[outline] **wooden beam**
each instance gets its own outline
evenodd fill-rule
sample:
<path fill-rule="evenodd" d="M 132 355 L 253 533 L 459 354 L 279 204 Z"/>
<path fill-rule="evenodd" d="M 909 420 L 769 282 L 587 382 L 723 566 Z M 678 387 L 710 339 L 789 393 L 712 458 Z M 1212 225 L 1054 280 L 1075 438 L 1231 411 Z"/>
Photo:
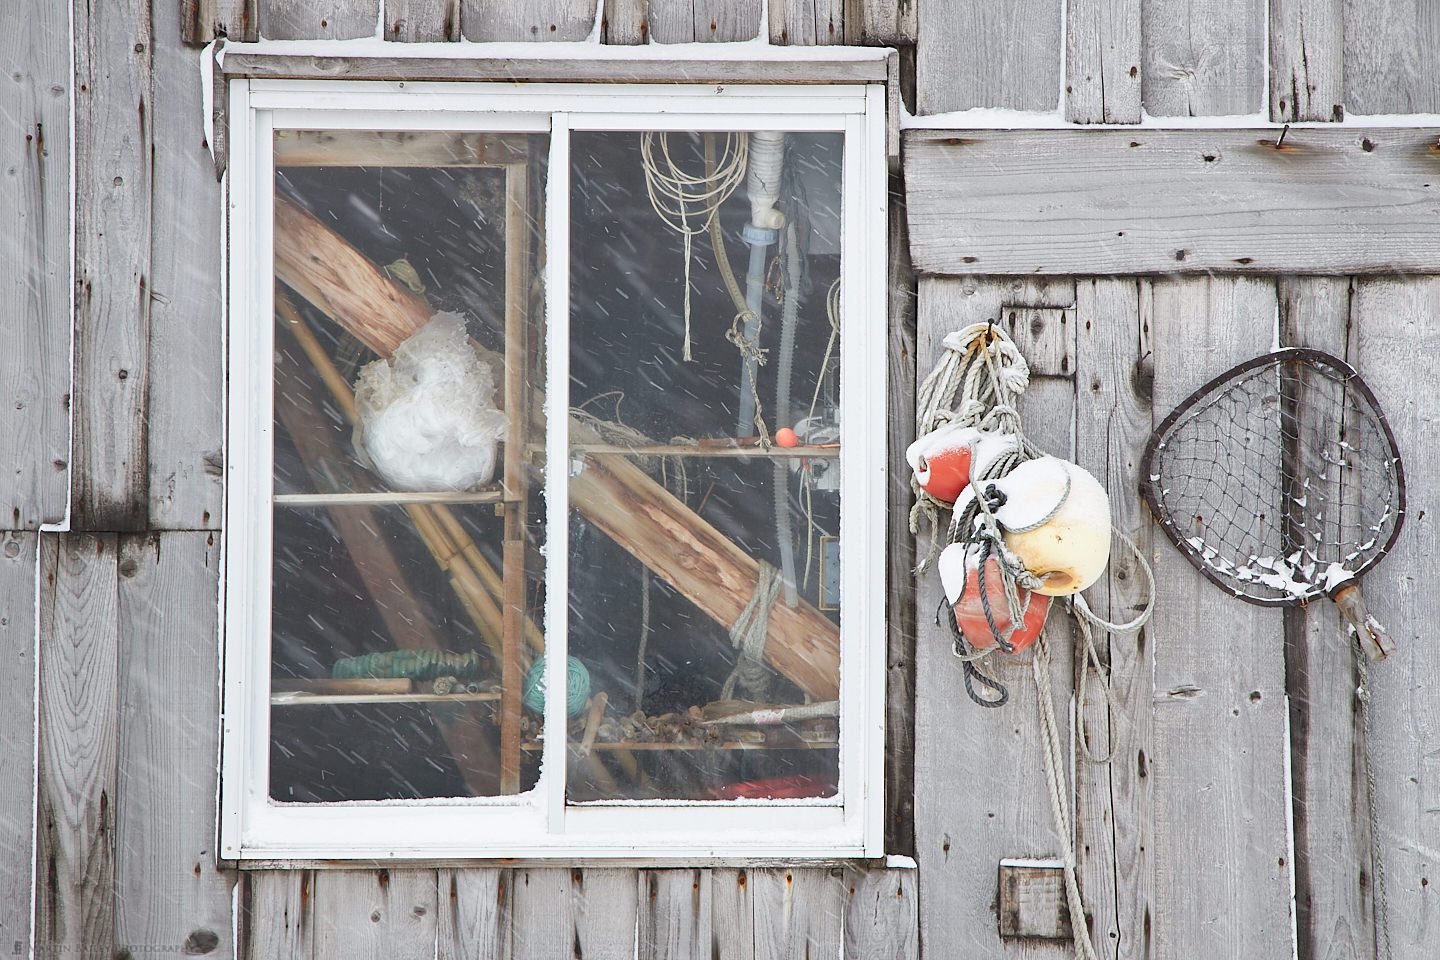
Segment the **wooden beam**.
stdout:
<path fill-rule="evenodd" d="M 1187 272 L 1303 272 L 1320 274 L 1430 271 L 1440 259 L 1440 154 L 1434 129 L 1291 129 L 1279 149 L 1275 130 L 913 131 L 906 134 L 905 166 L 913 257 L 922 274 L 1167 274 Z"/>
<path fill-rule="evenodd" d="M 750 599 L 759 577 L 759 563 L 625 458 L 617 455 L 588 457 L 585 468 L 570 480 L 571 503 L 589 520 L 724 627 L 733 624 Z M 430 318 L 430 310 L 420 299 L 396 286 L 351 245 L 313 217 L 283 199 L 276 198 L 276 276 L 378 352 L 386 355 Z M 803 599 L 793 607 L 778 602 L 771 611 L 767 660 L 814 698 L 828 701 L 839 695 L 839 627 Z M 583 425 L 571 420 L 571 436 L 598 443 Z M 531 402 L 533 411 L 543 410 L 543 403 Z"/>
<path fill-rule="evenodd" d="M 454 131 L 278 130 L 275 134 L 275 163 L 277 167 L 307 166 L 422 167 L 498 167 L 526 160 L 529 155 L 528 136 Z"/>

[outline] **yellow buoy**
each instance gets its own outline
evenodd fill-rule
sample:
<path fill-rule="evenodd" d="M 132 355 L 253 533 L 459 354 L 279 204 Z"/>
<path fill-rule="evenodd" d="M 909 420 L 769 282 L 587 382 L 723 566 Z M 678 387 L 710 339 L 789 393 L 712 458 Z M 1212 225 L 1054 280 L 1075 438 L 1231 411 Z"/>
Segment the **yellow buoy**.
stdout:
<path fill-rule="evenodd" d="M 1086 589 L 1100 577 L 1108 563 L 1111 529 L 1108 495 L 1102 485 L 1087 471 L 1075 464 L 1049 456 L 1022 463 L 994 484 L 1007 498 L 995 513 L 1007 546 L 1023 563 L 1028 571 L 1045 582 L 1034 592 L 1051 596 L 1067 596 Z"/>

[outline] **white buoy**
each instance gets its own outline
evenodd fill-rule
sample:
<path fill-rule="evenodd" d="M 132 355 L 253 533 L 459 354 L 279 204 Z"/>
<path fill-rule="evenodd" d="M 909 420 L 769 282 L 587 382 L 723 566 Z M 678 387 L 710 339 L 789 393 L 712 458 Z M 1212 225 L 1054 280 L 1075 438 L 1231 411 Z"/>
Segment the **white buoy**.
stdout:
<path fill-rule="evenodd" d="M 1108 495 L 1102 485 L 1087 471 L 1076 464 L 1051 456 L 1021 463 L 995 484 L 1005 495 L 1006 503 L 994 512 L 1008 547 L 1020 558 L 1027 570 L 1045 583 L 1035 591 L 1048 596 L 1067 596 L 1086 589 L 1099 578 L 1108 563 L 1111 529 Z"/>

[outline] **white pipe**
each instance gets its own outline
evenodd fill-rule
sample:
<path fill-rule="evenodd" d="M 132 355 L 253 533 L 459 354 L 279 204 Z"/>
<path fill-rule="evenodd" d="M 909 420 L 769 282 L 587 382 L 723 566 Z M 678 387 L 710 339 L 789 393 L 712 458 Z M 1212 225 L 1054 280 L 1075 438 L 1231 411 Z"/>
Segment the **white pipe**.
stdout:
<path fill-rule="evenodd" d="M 784 132 L 768 131 L 756 131 L 749 135 L 746 187 L 751 207 L 751 224 L 759 228 L 773 230 L 779 229 L 785 222 L 784 214 L 774 208 L 779 196 L 780 184 L 783 168 L 785 137 Z"/>
<path fill-rule="evenodd" d="M 749 134 L 746 188 L 751 208 L 751 222 L 742 235 L 751 248 L 746 279 L 746 299 L 751 318 L 744 324 L 744 337 L 752 342 L 758 337 L 763 307 L 763 287 L 767 248 L 778 239 L 776 231 L 785 223 L 784 213 L 775 209 L 783 170 L 785 133 L 776 131 L 759 131 Z M 754 399 L 755 363 L 746 357 L 742 362 L 736 436 L 745 437 L 754 435 L 755 404 Z"/>
<path fill-rule="evenodd" d="M 791 425 L 790 401 L 792 372 L 799 313 L 802 269 L 796 228 L 793 223 L 785 228 L 786 291 L 783 306 L 774 416 L 776 428 Z M 795 552 L 788 498 L 789 461 L 778 457 L 774 462 L 773 479 L 776 531 L 781 557 L 782 585 L 786 604 L 794 607 L 796 601 Z"/>

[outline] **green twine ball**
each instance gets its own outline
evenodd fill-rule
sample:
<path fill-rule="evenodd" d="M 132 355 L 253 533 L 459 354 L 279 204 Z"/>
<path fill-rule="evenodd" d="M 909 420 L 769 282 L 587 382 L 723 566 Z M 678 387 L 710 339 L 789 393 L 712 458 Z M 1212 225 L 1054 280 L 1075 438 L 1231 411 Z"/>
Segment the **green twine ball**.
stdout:
<path fill-rule="evenodd" d="M 583 712 L 590 695 L 591 682 L 588 670 L 580 660 L 572 656 L 567 658 L 567 714 L 573 718 Z M 545 658 L 537 658 L 524 678 L 523 689 L 523 702 L 525 707 L 538 714 L 543 714 L 545 699 Z"/>

